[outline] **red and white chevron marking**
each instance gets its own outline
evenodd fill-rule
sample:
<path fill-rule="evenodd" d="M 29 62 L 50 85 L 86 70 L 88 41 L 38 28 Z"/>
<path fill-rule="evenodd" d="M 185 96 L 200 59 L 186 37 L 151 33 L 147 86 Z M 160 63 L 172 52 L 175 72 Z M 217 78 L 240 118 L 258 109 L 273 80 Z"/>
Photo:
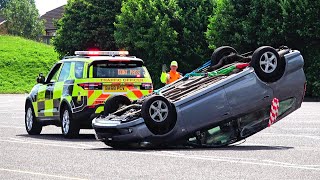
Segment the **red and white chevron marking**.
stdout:
<path fill-rule="evenodd" d="M 268 125 L 269 128 L 272 124 L 274 124 L 278 116 L 279 110 L 279 100 L 276 98 L 275 97 L 272 101 L 270 113 L 270 117 Z"/>

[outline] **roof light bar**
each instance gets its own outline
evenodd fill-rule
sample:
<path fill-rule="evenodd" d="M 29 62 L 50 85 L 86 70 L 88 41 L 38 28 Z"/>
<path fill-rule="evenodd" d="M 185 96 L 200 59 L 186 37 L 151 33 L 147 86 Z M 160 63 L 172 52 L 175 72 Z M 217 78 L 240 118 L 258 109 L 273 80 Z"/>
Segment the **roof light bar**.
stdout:
<path fill-rule="evenodd" d="M 100 56 L 98 55 L 103 56 L 124 56 L 129 55 L 129 52 L 127 51 L 75 51 L 75 55 L 79 55 L 94 56 Z"/>

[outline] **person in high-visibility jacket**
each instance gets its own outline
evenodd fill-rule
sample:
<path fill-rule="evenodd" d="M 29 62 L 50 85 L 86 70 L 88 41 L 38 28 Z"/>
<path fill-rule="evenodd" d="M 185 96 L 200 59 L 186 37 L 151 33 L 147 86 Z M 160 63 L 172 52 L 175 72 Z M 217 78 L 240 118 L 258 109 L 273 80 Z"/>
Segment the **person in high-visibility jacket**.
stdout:
<path fill-rule="evenodd" d="M 170 72 L 166 73 L 165 66 L 162 68 L 162 73 L 160 79 L 162 83 L 169 84 L 181 78 L 182 77 L 180 73 L 177 71 L 178 67 L 178 63 L 176 61 L 172 61 L 170 67 Z"/>

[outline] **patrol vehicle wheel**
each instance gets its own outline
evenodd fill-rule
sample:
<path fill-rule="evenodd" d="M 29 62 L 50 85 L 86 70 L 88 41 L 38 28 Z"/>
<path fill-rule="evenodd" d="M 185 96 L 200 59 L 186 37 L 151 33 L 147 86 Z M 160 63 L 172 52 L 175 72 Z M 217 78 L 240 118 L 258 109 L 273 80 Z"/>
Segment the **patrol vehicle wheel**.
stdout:
<path fill-rule="evenodd" d="M 39 135 L 41 133 L 42 129 L 42 125 L 37 121 L 36 120 L 34 113 L 34 111 L 32 105 L 28 104 L 26 108 L 25 117 L 25 123 L 26 131 L 27 131 L 29 135 Z"/>
<path fill-rule="evenodd" d="M 285 60 L 281 59 L 278 53 L 274 48 L 268 46 L 264 46 L 259 48 L 253 53 L 251 63 L 250 63 L 253 68 L 254 68 L 257 75 L 262 81 L 271 83 L 276 81 L 280 79 L 283 75 L 285 71 L 285 68 L 286 64 Z"/>
<path fill-rule="evenodd" d="M 125 105 L 127 106 L 131 104 L 131 102 L 129 98 L 125 96 L 121 95 L 116 95 L 118 96 L 113 96 L 106 100 L 108 101 L 105 102 L 104 109 L 104 115 L 106 116 L 110 114 L 111 113 L 113 113 L 120 109 L 121 107 Z"/>
<path fill-rule="evenodd" d="M 143 102 L 141 112 L 144 119 L 145 123 L 148 128 L 153 134 L 160 135 L 166 134 L 172 130 L 176 123 L 176 118 L 175 111 L 171 104 L 167 99 L 162 96 L 152 96 L 148 98 Z"/>
<path fill-rule="evenodd" d="M 62 134 L 67 138 L 73 138 L 78 136 L 79 134 L 80 129 L 78 124 L 73 119 L 71 111 L 67 108 L 64 108 L 62 112 L 61 119 L 61 124 Z"/>

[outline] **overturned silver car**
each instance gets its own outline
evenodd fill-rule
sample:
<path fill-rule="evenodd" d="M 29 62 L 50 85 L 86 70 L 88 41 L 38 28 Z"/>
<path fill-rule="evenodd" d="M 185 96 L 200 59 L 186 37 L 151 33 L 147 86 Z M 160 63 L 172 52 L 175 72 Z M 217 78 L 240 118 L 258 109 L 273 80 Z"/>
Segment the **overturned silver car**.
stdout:
<path fill-rule="evenodd" d="M 304 61 L 299 51 L 290 49 L 284 46 L 277 49 L 267 46 L 263 46 L 252 52 L 240 55 L 232 47 L 226 46 L 216 49 L 213 53 L 210 61 L 181 79 L 156 91 L 152 94 L 131 103 L 125 96 L 115 96 L 105 101 L 105 113 L 91 122 L 96 134 L 96 138 L 109 146 L 117 148 L 140 147 L 174 146 L 179 145 L 213 147 L 225 146 L 246 138 L 262 130 L 280 120 L 300 107 L 304 97 L 306 81 L 303 69 Z M 274 100 L 279 104 L 276 110 L 271 108 Z"/>

